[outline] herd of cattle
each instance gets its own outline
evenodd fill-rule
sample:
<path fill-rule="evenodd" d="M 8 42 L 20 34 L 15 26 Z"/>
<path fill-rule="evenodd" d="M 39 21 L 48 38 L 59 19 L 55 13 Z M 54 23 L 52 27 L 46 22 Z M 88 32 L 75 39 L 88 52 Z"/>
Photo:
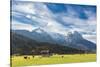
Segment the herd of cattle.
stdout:
<path fill-rule="evenodd" d="M 48 50 L 44 50 L 40 51 L 41 56 L 38 57 L 40 58 L 45 57 L 49 57 L 53 56 L 53 53 L 49 53 L 51 52 Z M 28 56 L 24 56 L 24 59 L 30 59 L 30 57 Z M 35 58 L 35 55 L 31 56 L 34 58 Z M 63 58 L 65 56 L 62 55 L 61 57 Z"/>
<path fill-rule="evenodd" d="M 30 59 L 31 57 L 29 56 L 25 56 L 22 58 L 26 59 Z M 45 57 L 43 56 L 39 56 L 40 60 L 42 57 Z M 64 58 L 63 54 L 62 56 L 59 57 Z M 31 56 L 33 57 L 31 58 L 35 58 L 35 56 Z M 51 57 L 49 56 L 45 56 L 46 57 Z"/>
<path fill-rule="evenodd" d="M 37 57 L 41 59 L 41 58 L 46 57 L 50 57 L 54 55 L 52 52 L 51 54 L 49 50 L 43 50 L 40 52 L 40 56 L 33 55 L 32 57 L 28 56 L 24 56 L 23 58 L 25 59 L 29 59 Z M 60 55 L 59 57 L 64 58 L 64 55 Z M 81 55 L 81 54 L 80 53 L 80 55 Z"/>

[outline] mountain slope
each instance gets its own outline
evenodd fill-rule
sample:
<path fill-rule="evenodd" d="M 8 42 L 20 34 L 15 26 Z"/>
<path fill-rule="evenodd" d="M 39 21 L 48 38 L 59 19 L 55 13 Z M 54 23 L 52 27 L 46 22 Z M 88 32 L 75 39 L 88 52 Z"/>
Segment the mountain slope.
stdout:
<path fill-rule="evenodd" d="M 69 47 L 57 44 L 54 44 L 46 42 L 38 42 L 35 40 L 29 38 L 15 33 L 16 32 L 11 32 L 11 46 L 12 50 L 11 48 L 11 54 L 27 55 L 28 54 L 40 54 L 40 51 L 43 50 L 50 50 L 51 53 L 62 54 L 70 54 L 73 53 L 71 54 L 79 53 L 83 53 L 86 51 L 76 49 L 74 48 Z M 34 53 L 31 51 L 35 50 L 35 52 Z"/>
<path fill-rule="evenodd" d="M 87 50 L 94 51 L 96 50 L 96 44 L 93 43 L 83 38 L 81 34 L 76 31 L 72 32 L 74 33 L 69 32 L 66 38 L 66 43 L 70 45 L 67 45 L 73 47 L 83 50 Z"/>
<path fill-rule="evenodd" d="M 77 31 L 71 32 L 68 33 L 67 36 L 62 35 L 58 33 L 47 32 L 39 28 L 40 29 L 37 29 L 31 32 L 24 30 L 11 30 L 11 37 L 12 51 L 14 51 L 15 54 L 17 50 L 18 53 L 22 52 L 19 50 L 30 51 L 26 53 L 29 53 L 29 55 L 31 50 L 32 52 L 32 49 L 35 49 L 40 46 L 48 48 L 47 47 L 50 49 L 52 48 L 52 49 L 54 48 L 55 50 L 53 51 L 54 53 L 56 49 L 56 51 L 58 50 L 62 50 L 60 49 L 59 49 L 60 47 L 63 48 L 62 46 L 67 47 L 65 48 L 70 48 L 71 51 L 72 48 L 75 49 L 87 52 L 96 52 L 96 44 L 93 43 L 83 38 L 81 34 L 78 32 Z M 56 46 L 58 47 L 59 46 L 59 48 L 55 48 L 57 47 Z M 72 52 L 73 54 L 74 52 L 74 51 Z M 69 52 L 67 52 L 67 53 L 71 53 Z M 66 50 L 65 52 L 66 54 Z"/>

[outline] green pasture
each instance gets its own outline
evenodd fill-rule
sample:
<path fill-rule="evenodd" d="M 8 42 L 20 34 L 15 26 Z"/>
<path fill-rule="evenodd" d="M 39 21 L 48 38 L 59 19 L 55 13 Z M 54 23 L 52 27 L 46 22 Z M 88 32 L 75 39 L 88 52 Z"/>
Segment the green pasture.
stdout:
<path fill-rule="evenodd" d="M 24 56 L 12 56 L 11 59 L 11 66 L 14 67 L 27 66 L 29 66 L 34 65 L 32 66 L 37 65 L 51 64 L 60 64 L 69 63 L 73 63 L 86 62 L 95 62 L 96 60 L 96 54 L 77 54 L 69 55 L 65 54 L 67 55 L 55 55 L 48 57 L 42 57 L 38 55 L 33 58 L 34 57 L 30 55 L 26 55 L 30 58 L 28 59 L 24 59 Z M 63 57 L 62 58 L 62 56 L 63 56 Z"/>

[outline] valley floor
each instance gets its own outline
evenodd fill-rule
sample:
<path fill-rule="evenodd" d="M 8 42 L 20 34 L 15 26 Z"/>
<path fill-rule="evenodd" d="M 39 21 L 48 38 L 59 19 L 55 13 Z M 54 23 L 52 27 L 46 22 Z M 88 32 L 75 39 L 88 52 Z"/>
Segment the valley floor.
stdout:
<path fill-rule="evenodd" d="M 34 65 L 32 66 L 36 65 L 40 65 L 51 64 L 60 64 L 69 63 L 73 63 L 86 62 L 95 62 L 96 60 L 96 54 L 75 54 L 71 55 L 73 54 L 69 55 L 65 54 L 67 55 L 54 55 L 49 57 L 45 57 L 37 56 L 34 57 L 30 55 L 29 54 L 27 59 L 24 58 L 24 56 L 10 56 L 12 57 L 11 60 L 11 66 L 14 67 L 27 66 L 29 66 Z"/>

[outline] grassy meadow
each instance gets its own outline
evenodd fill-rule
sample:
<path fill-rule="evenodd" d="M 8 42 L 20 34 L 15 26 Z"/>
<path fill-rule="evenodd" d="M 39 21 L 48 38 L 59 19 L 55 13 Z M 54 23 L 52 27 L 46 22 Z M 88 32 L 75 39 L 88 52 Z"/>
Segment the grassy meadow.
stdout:
<path fill-rule="evenodd" d="M 29 59 L 24 59 L 24 56 L 12 56 L 11 61 L 11 66 L 14 67 L 25 66 L 38 65 L 51 64 L 59 64 L 68 63 L 72 63 L 85 62 L 92 62 L 96 61 L 96 54 L 76 54 L 72 55 L 55 55 L 48 57 L 35 56 L 34 59 L 32 56 L 28 55 Z M 63 57 L 62 58 L 62 56 L 63 56 Z"/>

